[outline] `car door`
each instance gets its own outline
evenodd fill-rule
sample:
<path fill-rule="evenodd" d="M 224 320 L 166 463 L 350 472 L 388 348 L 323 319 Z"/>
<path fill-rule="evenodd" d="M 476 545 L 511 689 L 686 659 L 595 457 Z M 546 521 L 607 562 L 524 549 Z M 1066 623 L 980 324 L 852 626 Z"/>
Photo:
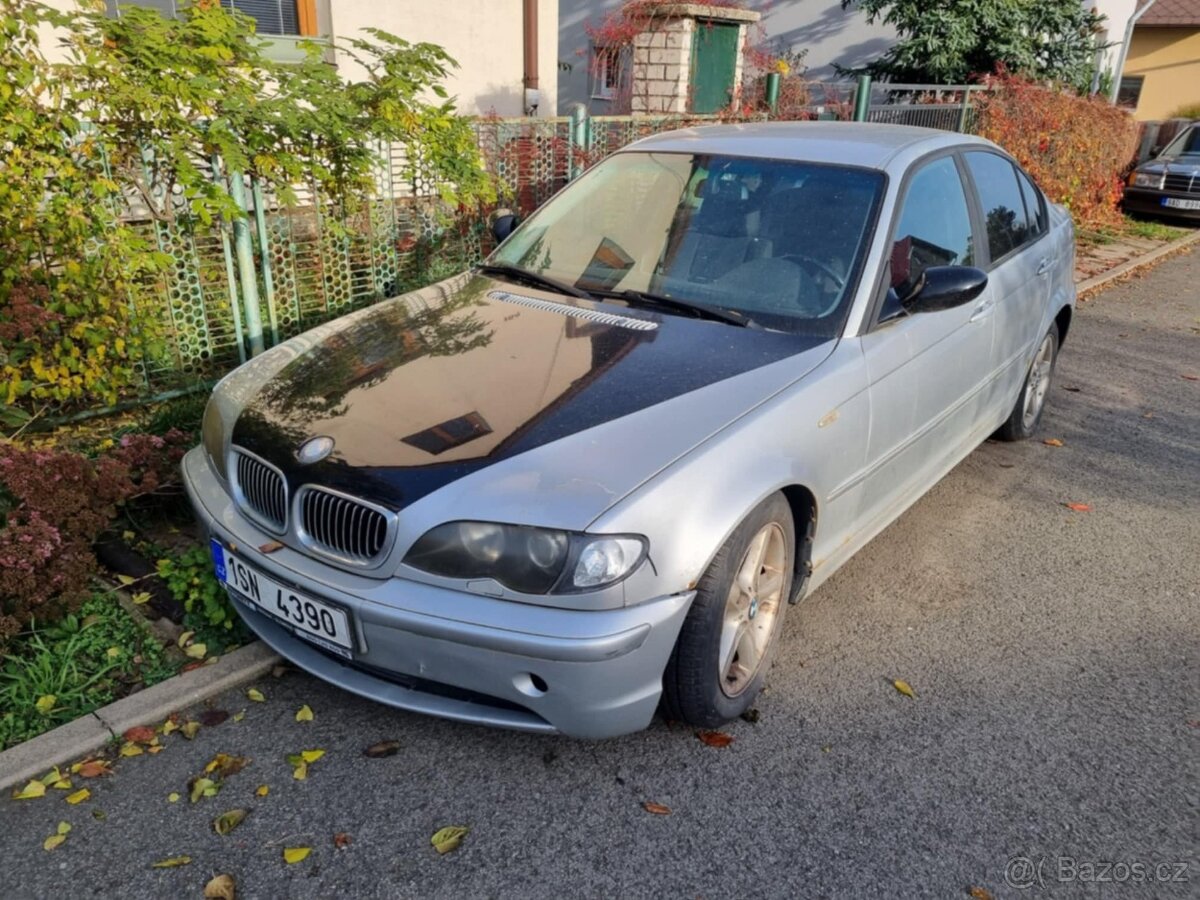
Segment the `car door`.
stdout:
<path fill-rule="evenodd" d="M 989 285 L 977 299 L 952 309 L 914 314 L 905 312 L 899 301 L 900 292 L 919 281 L 921 268 L 937 265 L 978 265 L 979 233 L 966 188 L 961 162 L 954 153 L 947 152 L 921 162 L 906 180 L 890 236 L 892 254 L 874 323 L 860 339 L 869 381 L 870 425 L 859 520 L 880 527 L 937 479 L 978 440 L 979 395 L 991 369 L 994 292 Z"/>
<path fill-rule="evenodd" d="M 1011 160 L 993 150 L 967 150 L 963 155 L 984 222 L 989 282 L 995 294 L 995 317 L 992 363 L 993 376 L 984 396 L 984 416 L 997 423 L 1010 412 L 1023 381 L 1048 297 L 1052 261 L 1049 254 L 1049 241 L 1045 241 L 1047 216 L 1038 192 Z"/>

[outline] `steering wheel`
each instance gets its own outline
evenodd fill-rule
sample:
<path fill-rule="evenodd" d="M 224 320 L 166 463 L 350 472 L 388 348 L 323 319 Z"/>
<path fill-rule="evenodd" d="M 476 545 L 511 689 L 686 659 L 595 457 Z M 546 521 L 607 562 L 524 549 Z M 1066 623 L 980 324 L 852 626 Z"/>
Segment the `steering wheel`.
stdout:
<path fill-rule="evenodd" d="M 829 265 L 814 258 L 800 254 L 786 254 L 776 258 L 783 259 L 794 262 L 810 270 L 814 270 L 818 273 L 827 277 L 834 283 L 839 292 L 843 290 L 846 284 L 846 276 L 838 272 Z"/>

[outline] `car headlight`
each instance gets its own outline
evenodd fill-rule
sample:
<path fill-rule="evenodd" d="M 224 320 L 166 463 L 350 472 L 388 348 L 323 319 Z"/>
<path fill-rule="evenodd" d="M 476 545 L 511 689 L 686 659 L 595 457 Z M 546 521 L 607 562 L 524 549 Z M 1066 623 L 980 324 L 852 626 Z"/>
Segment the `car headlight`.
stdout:
<path fill-rule="evenodd" d="M 1161 188 L 1163 177 L 1161 174 L 1141 172 L 1134 172 L 1130 183 L 1137 187 L 1142 187 Z"/>
<path fill-rule="evenodd" d="M 210 463 L 222 480 L 227 480 L 225 460 L 225 431 L 223 417 L 220 412 L 218 400 L 214 397 L 210 397 L 203 415 L 201 432 L 202 442 Z"/>
<path fill-rule="evenodd" d="M 437 526 L 421 537 L 409 551 L 404 560 L 405 564 L 432 574 L 459 579 L 492 578 L 509 589 L 527 594 L 568 593 L 593 590 L 616 583 L 632 572 L 646 556 L 646 539 L 632 535 L 593 535 L 532 527 L 473 521 L 456 521 Z"/>

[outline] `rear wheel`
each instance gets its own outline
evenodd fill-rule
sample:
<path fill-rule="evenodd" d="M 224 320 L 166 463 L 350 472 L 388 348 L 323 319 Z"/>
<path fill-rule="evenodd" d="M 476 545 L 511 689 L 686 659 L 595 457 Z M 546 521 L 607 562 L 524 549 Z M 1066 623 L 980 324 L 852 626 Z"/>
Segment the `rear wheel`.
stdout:
<path fill-rule="evenodd" d="M 1052 324 L 1038 348 L 1017 401 L 1009 417 L 995 435 L 1002 440 L 1015 441 L 1028 439 L 1036 429 L 1042 416 L 1056 361 L 1059 339 L 1058 324 Z"/>
<path fill-rule="evenodd" d="M 795 526 L 787 500 L 779 493 L 768 498 L 741 523 L 715 557 L 697 587 L 697 593 L 664 674 L 663 706 L 666 717 L 702 727 L 714 727 L 737 717 L 750 707 L 764 685 L 788 602 L 794 574 Z"/>

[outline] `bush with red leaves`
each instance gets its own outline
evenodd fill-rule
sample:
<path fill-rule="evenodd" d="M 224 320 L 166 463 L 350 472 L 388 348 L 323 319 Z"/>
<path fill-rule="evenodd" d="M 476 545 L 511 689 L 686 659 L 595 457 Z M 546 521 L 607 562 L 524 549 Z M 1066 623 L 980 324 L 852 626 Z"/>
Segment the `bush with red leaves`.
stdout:
<path fill-rule="evenodd" d="M 91 546 L 112 523 L 124 502 L 162 489 L 178 479 L 178 465 L 191 438 L 179 431 L 172 431 L 163 436 L 136 434 L 124 436 L 118 444 L 94 459 L 71 451 L 26 448 L 11 442 L 0 442 L 0 646 L 34 617 L 53 620 L 75 606 L 87 595 L 89 578 L 96 572 L 97 562 Z"/>

